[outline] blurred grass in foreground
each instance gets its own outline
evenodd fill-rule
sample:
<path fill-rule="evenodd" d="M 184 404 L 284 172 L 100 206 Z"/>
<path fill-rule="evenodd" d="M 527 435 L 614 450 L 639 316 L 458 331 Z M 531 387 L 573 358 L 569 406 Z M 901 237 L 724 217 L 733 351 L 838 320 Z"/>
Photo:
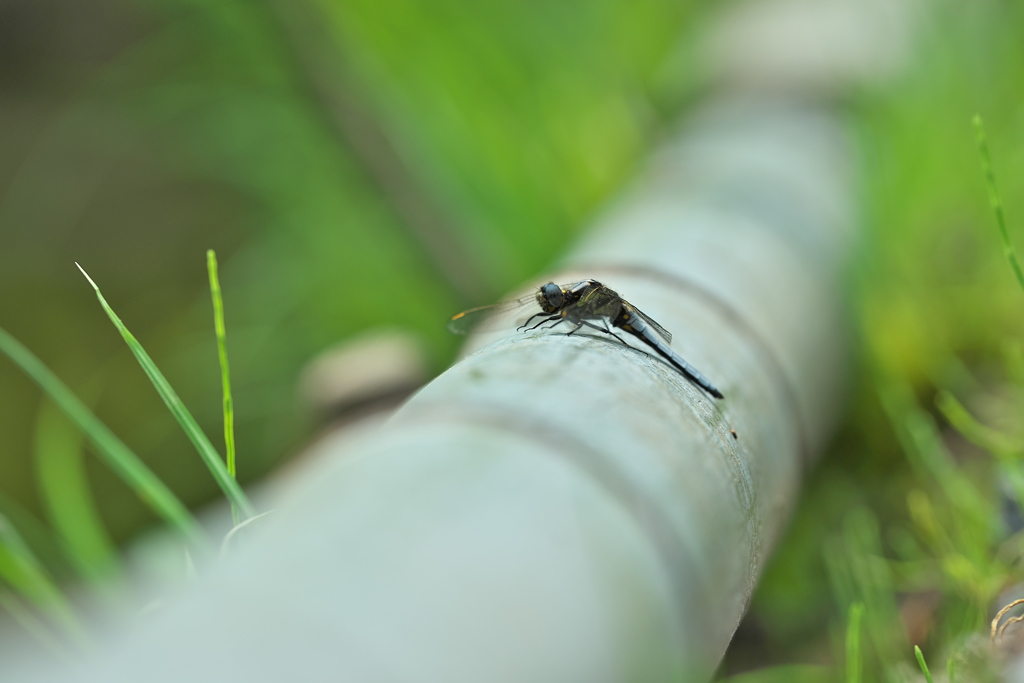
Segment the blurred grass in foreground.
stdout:
<path fill-rule="evenodd" d="M 865 681 L 909 681 L 923 678 L 914 648 L 919 646 L 930 668 L 963 681 L 992 680 L 986 661 L 988 624 L 1002 592 L 1022 579 L 1019 515 L 1023 433 L 1019 418 L 1024 402 L 1024 374 L 1020 373 L 1024 296 L 1004 255 L 971 122 L 979 112 L 989 129 L 993 169 L 1005 199 L 1009 238 L 1019 243 L 1024 235 L 1024 128 L 1017 94 L 1024 85 L 1024 48 L 1019 39 L 1024 26 L 1024 7 L 990 1 L 969 6 L 934 2 L 922 28 L 911 69 L 887 86 L 859 94 L 854 109 L 863 158 L 863 189 L 866 235 L 853 280 L 861 363 L 849 417 L 831 451 L 811 475 L 793 525 L 767 571 L 738 642 L 747 646 L 731 650 L 725 670 L 790 661 L 843 661 L 844 614 L 855 604 L 863 605 L 859 670 Z"/>

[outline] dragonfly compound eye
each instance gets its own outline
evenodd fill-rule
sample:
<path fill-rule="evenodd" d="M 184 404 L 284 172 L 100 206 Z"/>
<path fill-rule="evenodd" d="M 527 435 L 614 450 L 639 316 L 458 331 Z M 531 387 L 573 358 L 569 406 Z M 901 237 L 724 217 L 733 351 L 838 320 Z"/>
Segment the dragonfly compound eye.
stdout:
<path fill-rule="evenodd" d="M 538 301 L 544 311 L 550 313 L 555 311 L 561 308 L 563 304 L 563 293 L 561 288 L 557 285 L 553 283 L 549 283 L 542 286 L 538 295 Z"/>

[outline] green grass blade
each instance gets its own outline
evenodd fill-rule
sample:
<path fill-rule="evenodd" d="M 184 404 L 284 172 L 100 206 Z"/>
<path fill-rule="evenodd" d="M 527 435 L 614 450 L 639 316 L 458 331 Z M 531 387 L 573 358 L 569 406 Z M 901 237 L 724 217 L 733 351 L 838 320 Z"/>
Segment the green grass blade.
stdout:
<path fill-rule="evenodd" d="M 991 503 L 958 466 L 945 444 L 931 415 L 919 407 L 908 386 L 904 383 L 891 380 L 878 387 L 881 404 L 912 467 L 922 475 L 932 479 L 939 485 L 945 498 L 945 503 L 955 510 L 964 528 L 973 529 L 985 528 L 990 522 Z M 960 537 L 959 541 L 968 540 Z"/>
<path fill-rule="evenodd" d="M 238 507 L 246 517 L 253 516 L 255 512 L 246 495 L 228 471 L 222 459 L 171 386 L 138 341 L 126 327 L 103 297 L 97 285 L 82 268 L 78 266 L 94 290 L 103 309 L 120 333 L 162 399 L 197 450 L 218 485 L 232 504 Z"/>
<path fill-rule="evenodd" d="M 1009 263 L 1017 279 L 1019 285 L 1024 289 L 1024 275 L 1015 250 L 1010 239 L 1006 225 L 1001 199 L 995 183 L 983 121 L 980 116 L 976 115 L 973 120 L 977 138 L 977 143 L 981 157 L 982 167 L 988 190 L 990 205 L 994 213 L 1003 247 L 1003 252 Z"/>
<path fill-rule="evenodd" d="M 115 547 L 106 532 L 91 495 L 85 470 L 80 432 L 49 402 L 44 402 L 37 417 L 35 443 L 37 471 L 42 496 L 51 523 L 61 539 L 68 557 L 82 578 L 93 583 L 104 582 L 116 576 L 118 567 Z"/>
<path fill-rule="evenodd" d="M 855 603 L 850 608 L 848 619 L 846 646 L 847 683 L 861 683 L 862 676 L 861 672 L 862 668 L 861 637 L 860 628 L 864 607 L 863 603 Z"/>
<path fill-rule="evenodd" d="M 844 603 L 852 606 L 859 605 L 856 623 L 860 631 L 855 637 L 859 672 L 863 672 L 866 666 L 897 660 L 909 646 L 904 640 L 903 630 L 899 626 L 899 612 L 896 595 L 896 579 L 890 566 L 883 561 L 883 544 L 879 522 L 875 514 L 865 507 L 857 506 L 845 515 L 837 545 L 825 547 L 831 556 L 827 558 L 829 571 Z M 840 572 L 846 576 L 834 576 Z"/>
<path fill-rule="evenodd" d="M 237 479 L 235 454 L 234 421 L 233 402 L 230 385 L 230 375 L 226 347 L 226 330 L 222 295 L 218 275 L 218 270 L 215 252 L 211 249 L 207 253 L 207 263 L 214 314 L 214 320 L 222 382 L 225 453 L 227 469 L 230 475 Z M 240 523 L 240 511 L 232 501 L 232 515 L 235 526 Z"/>
<path fill-rule="evenodd" d="M 0 516 L 6 517 L 18 530 L 22 538 L 44 565 L 54 572 L 60 574 L 70 574 L 74 568 L 67 556 L 66 548 L 56 537 L 51 526 L 29 512 L 19 501 L 0 490 Z"/>
<path fill-rule="evenodd" d="M 916 644 L 914 648 L 916 658 L 921 669 L 926 679 L 927 683 L 933 683 L 933 679 L 928 668 L 921 650 Z"/>
<path fill-rule="evenodd" d="M 957 399 L 948 391 L 940 390 L 936 400 L 937 407 L 955 429 L 969 441 L 993 454 L 1000 464 L 1002 477 L 1011 487 L 1017 502 L 1024 502 L 1024 472 L 1020 467 L 1021 454 L 1024 450 L 1024 443 L 1003 434 L 977 421 Z"/>
<path fill-rule="evenodd" d="M 150 508 L 170 525 L 194 543 L 201 543 L 205 541 L 200 528 L 188 510 L 151 470 L 72 393 L 68 387 L 25 347 L 0 327 L 0 350 L 37 383 L 86 436 L 94 446 L 98 455 Z"/>
<path fill-rule="evenodd" d="M 5 517 L 0 516 L 0 577 L 17 593 L 66 628 L 71 635 L 80 638 L 84 636 L 77 618 L 68 601 L 49 577 L 38 560 L 21 538 L 15 529 Z"/>
<path fill-rule="evenodd" d="M 1003 434 L 978 422 L 956 398 L 949 392 L 945 390 L 940 390 L 936 398 L 936 406 L 943 415 L 957 431 L 974 444 L 999 456 L 1009 456 L 1018 454 L 1024 451 L 1024 443 Z"/>

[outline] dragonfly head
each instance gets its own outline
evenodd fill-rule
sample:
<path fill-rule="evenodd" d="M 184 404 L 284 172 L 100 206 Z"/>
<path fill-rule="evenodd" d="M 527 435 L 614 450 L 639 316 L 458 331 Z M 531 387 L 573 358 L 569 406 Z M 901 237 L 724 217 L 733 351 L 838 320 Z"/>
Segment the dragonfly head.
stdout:
<path fill-rule="evenodd" d="M 564 301 L 564 292 L 559 286 L 553 283 L 542 285 L 536 296 L 539 305 L 544 313 L 551 314 L 556 312 L 562 308 Z"/>

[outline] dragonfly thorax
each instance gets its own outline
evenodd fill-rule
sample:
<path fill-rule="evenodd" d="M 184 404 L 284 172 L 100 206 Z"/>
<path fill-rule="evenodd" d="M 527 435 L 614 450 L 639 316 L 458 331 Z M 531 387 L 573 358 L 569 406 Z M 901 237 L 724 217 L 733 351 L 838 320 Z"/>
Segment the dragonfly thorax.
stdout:
<path fill-rule="evenodd" d="M 543 312 L 549 314 L 554 313 L 563 307 L 564 299 L 564 293 L 560 286 L 553 283 L 549 283 L 542 286 L 536 295 L 537 301 Z"/>

